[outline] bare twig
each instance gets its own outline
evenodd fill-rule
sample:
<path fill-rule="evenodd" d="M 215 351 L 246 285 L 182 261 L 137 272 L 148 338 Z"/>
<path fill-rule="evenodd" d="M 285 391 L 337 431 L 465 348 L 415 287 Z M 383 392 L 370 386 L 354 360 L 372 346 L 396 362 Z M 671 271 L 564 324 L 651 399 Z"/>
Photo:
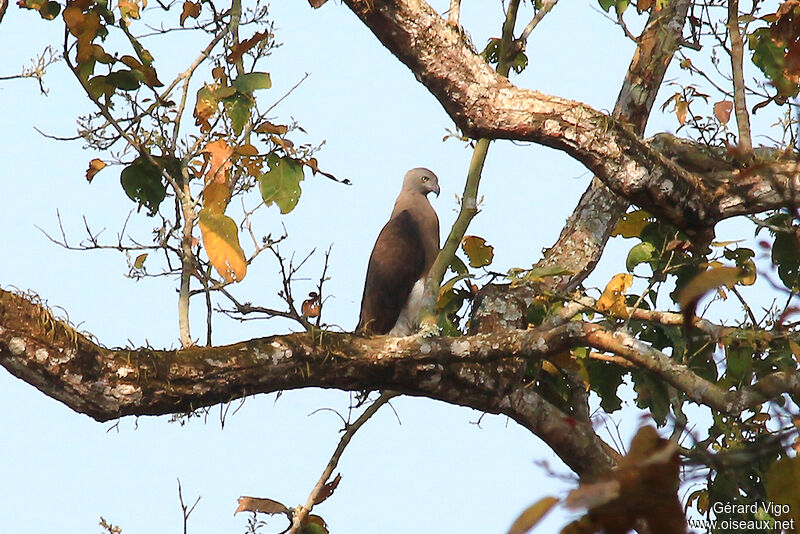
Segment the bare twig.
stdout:
<path fill-rule="evenodd" d="M 731 65 L 734 88 L 734 108 L 738 127 L 740 148 L 747 154 L 752 154 L 752 145 L 749 116 L 746 103 L 745 86 L 743 71 L 743 41 L 739 26 L 738 0 L 728 0 L 728 28 L 731 41 Z"/>
<path fill-rule="evenodd" d="M 199 501 L 200 501 L 201 497 L 199 495 L 191 506 L 187 506 L 184 501 L 182 493 L 182 489 L 180 480 L 178 478 L 178 493 L 180 505 L 182 511 L 183 529 L 183 534 L 188 534 L 188 521 L 189 517 L 192 513 Z"/>
<path fill-rule="evenodd" d="M 345 449 L 354 435 L 366 421 L 370 419 L 378 410 L 382 406 L 398 394 L 390 391 L 384 391 L 377 400 L 373 403 L 351 424 L 345 425 L 344 433 L 341 438 L 335 450 L 317 483 L 310 493 L 305 505 L 296 507 L 290 533 L 295 534 L 300 532 L 303 522 L 313 507 L 336 467 Z"/>
<path fill-rule="evenodd" d="M 536 11 L 535 15 L 525 28 L 519 38 L 523 45 L 523 48 L 530 35 L 536 27 L 551 10 L 557 4 L 558 0 L 545 0 L 540 9 Z"/>

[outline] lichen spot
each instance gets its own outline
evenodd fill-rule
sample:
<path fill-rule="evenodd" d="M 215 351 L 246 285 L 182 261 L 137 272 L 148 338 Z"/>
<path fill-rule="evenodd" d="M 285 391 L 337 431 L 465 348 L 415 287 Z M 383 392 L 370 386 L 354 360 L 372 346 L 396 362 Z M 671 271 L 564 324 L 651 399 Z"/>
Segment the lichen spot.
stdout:
<path fill-rule="evenodd" d="M 293 353 L 291 349 L 277 342 L 270 343 L 274 349 L 272 353 L 272 361 L 273 365 L 277 365 L 281 360 L 287 358 L 291 358 Z"/>
<path fill-rule="evenodd" d="M 124 378 L 128 376 L 130 374 L 135 373 L 135 369 L 131 367 L 127 366 L 122 366 L 124 367 L 120 367 L 116 372 L 116 375 L 120 378 Z"/>
<path fill-rule="evenodd" d="M 49 356 L 48 351 L 43 348 L 40 348 L 35 351 L 34 356 L 37 361 L 41 363 L 46 362 Z"/>
<path fill-rule="evenodd" d="M 424 354 L 429 354 L 432 350 L 432 346 L 428 343 L 422 343 L 420 347 L 420 352 Z"/>
<path fill-rule="evenodd" d="M 455 356 L 460 357 L 465 357 L 469 354 L 471 345 L 470 345 L 469 341 L 454 341 L 451 345 L 451 351 Z"/>
<path fill-rule="evenodd" d="M 553 135 L 559 132 L 560 129 L 558 121 L 551 119 L 547 119 L 544 124 L 544 130 L 546 134 Z"/>
<path fill-rule="evenodd" d="M 135 386 L 128 384 L 122 384 L 115 387 L 111 392 L 112 396 L 115 398 L 120 398 L 124 397 L 129 396 L 137 392 L 137 388 Z"/>
<path fill-rule="evenodd" d="M 11 353 L 16 356 L 19 356 L 25 353 L 26 345 L 25 340 L 21 338 L 15 337 L 10 339 L 8 343 L 8 347 Z"/>

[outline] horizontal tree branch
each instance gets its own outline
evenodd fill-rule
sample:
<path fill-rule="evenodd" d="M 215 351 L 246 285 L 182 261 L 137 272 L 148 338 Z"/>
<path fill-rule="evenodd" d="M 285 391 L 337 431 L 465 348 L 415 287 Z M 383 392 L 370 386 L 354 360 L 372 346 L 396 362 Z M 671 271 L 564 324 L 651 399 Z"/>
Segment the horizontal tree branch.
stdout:
<path fill-rule="evenodd" d="M 428 397 L 490 413 L 507 415 L 542 438 L 581 477 L 593 477 L 615 465 L 615 453 L 598 438 L 589 424 L 564 413 L 540 397 L 525 374 L 526 364 L 580 345 L 615 354 L 667 381 L 694 401 L 734 416 L 784 392 L 800 396 L 800 378 L 790 373 L 774 373 L 752 386 L 729 391 L 696 375 L 690 369 L 621 330 L 612 331 L 599 324 L 576 321 L 550 321 L 545 328 L 496 332 L 458 338 L 384 337 L 365 338 L 349 334 L 316 331 L 255 339 L 221 347 L 190 347 L 182 350 L 114 349 L 102 347 L 55 317 L 34 297 L 0 290 L 0 366 L 76 411 L 102 422 L 127 415 L 156 415 L 183 412 L 255 394 L 309 387 L 335 388 L 345 390 L 391 390 L 403 394 Z"/>
<path fill-rule="evenodd" d="M 570 327 L 560 327 L 544 333 L 521 331 L 509 336 L 507 332 L 464 338 L 369 338 L 314 330 L 310 332 L 261 338 L 221 347 L 191 347 L 180 350 L 104 348 L 58 319 L 33 295 L 24 296 L 0 289 L 0 366 L 51 397 L 101 422 L 128 415 L 156 415 L 185 412 L 255 394 L 310 387 L 334 388 L 353 391 L 390 390 L 409 395 L 423 396 L 496 414 L 505 414 L 540 437 L 581 477 L 593 477 L 615 465 L 617 454 L 597 437 L 590 425 L 576 420 L 541 398 L 524 378 L 527 358 L 540 357 L 548 352 L 565 348 L 570 340 Z"/>

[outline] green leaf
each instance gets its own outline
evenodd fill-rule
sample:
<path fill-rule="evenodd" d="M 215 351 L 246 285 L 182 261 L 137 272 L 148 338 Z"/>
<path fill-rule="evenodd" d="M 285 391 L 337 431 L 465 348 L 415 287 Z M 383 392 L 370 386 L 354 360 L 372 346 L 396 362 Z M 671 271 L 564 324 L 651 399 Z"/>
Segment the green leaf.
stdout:
<path fill-rule="evenodd" d="M 610 8 L 615 5 L 616 1 L 617 0 L 599 0 L 599 4 L 602 9 L 606 12 L 609 12 Z"/>
<path fill-rule="evenodd" d="M 797 482 L 800 478 L 800 458 L 783 457 L 775 462 L 766 473 L 764 486 L 769 500 L 773 503 L 780 503 L 783 509 L 789 511 L 775 518 L 785 522 L 792 522 L 795 526 L 800 524 L 800 486 Z"/>
<path fill-rule="evenodd" d="M 487 45 L 480 55 L 488 64 L 496 64 L 499 60 L 499 51 L 501 40 L 497 38 L 491 38 L 487 44 Z"/>
<path fill-rule="evenodd" d="M 304 179 L 302 165 L 294 159 L 286 157 L 281 158 L 274 154 L 270 154 L 267 162 L 269 170 L 258 177 L 259 187 L 262 197 L 266 205 L 277 204 L 282 214 L 286 214 L 292 211 L 297 204 L 302 191 L 299 183 Z"/>
<path fill-rule="evenodd" d="M 626 268 L 629 272 L 633 272 L 634 268 L 639 264 L 652 261 L 657 255 L 657 251 L 651 242 L 643 242 L 634 246 L 629 252 L 626 261 Z"/>
<path fill-rule="evenodd" d="M 665 382 L 658 377 L 654 377 L 646 371 L 635 369 L 631 371 L 631 378 L 634 383 L 634 388 L 637 394 L 636 403 L 639 408 L 649 410 L 654 419 L 660 427 L 666 423 L 666 419 L 669 412 L 669 393 Z"/>
<path fill-rule="evenodd" d="M 121 174 L 121 184 L 128 197 L 139 204 L 147 207 L 149 211 L 148 215 L 152 216 L 156 214 L 160 204 L 166 196 L 166 186 L 162 179 L 161 169 L 147 160 L 144 156 L 138 156 L 131 164 L 124 168 Z"/>
<path fill-rule="evenodd" d="M 143 79 L 142 74 L 137 71 L 129 70 L 122 70 L 113 72 L 106 76 L 106 82 L 123 91 L 132 91 L 139 88 Z"/>
<path fill-rule="evenodd" d="M 468 268 L 464 263 L 458 256 L 454 254 L 450 264 L 448 266 L 451 271 L 457 274 L 465 274 L 468 272 Z"/>
<path fill-rule="evenodd" d="M 726 370 L 725 377 L 730 385 L 738 385 L 752 366 L 754 358 L 753 356 L 755 348 L 752 344 L 746 343 L 735 342 L 725 347 L 726 361 Z"/>
<path fill-rule="evenodd" d="M 250 111 L 254 103 L 253 98 L 249 95 L 237 92 L 236 94 L 223 100 L 225 111 L 231 121 L 231 125 L 234 131 L 237 136 L 241 134 L 250 116 Z"/>
<path fill-rule="evenodd" d="M 786 287 L 793 290 L 800 287 L 800 251 L 796 245 L 793 233 L 781 232 L 776 234 L 771 253 L 772 261 L 777 267 L 779 277 Z"/>
<path fill-rule="evenodd" d="M 528 64 L 528 59 L 527 55 L 523 52 L 519 52 L 514 58 L 511 66 L 514 71 L 518 74 L 522 72 L 526 68 Z"/>
<path fill-rule="evenodd" d="M 618 16 L 622 15 L 629 5 L 629 0 L 615 0 L 615 5 L 614 3 L 615 10 Z"/>
<path fill-rule="evenodd" d="M 49 1 L 42 6 L 39 10 L 41 17 L 46 20 L 53 20 L 59 14 L 61 10 L 61 5 L 57 2 L 53 1 Z"/>
<path fill-rule="evenodd" d="M 109 83 L 106 76 L 102 75 L 97 75 L 88 80 L 87 87 L 90 94 L 93 98 L 98 99 L 103 95 L 107 99 L 113 95 L 115 90 L 115 86 Z"/>
<path fill-rule="evenodd" d="M 753 52 L 752 61 L 773 83 L 782 97 L 793 97 L 797 95 L 800 88 L 796 82 L 786 76 L 786 48 L 774 38 L 772 28 L 762 26 L 748 36 L 750 48 Z"/>
<path fill-rule="evenodd" d="M 623 380 L 623 375 L 627 374 L 627 371 L 619 366 L 609 362 L 605 362 L 585 357 L 582 361 L 588 374 L 590 387 L 600 398 L 600 404 L 602 409 L 608 414 L 621 409 L 621 399 L 617 396 L 617 391 Z"/>
<path fill-rule="evenodd" d="M 259 72 L 254 72 L 252 73 L 244 74 L 240 76 L 232 82 L 232 86 L 239 91 L 243 93 L 251 93 L 256 90 L 261 89 L 267 89 L 271 88 L 271 79 L 269 73 Z"/>

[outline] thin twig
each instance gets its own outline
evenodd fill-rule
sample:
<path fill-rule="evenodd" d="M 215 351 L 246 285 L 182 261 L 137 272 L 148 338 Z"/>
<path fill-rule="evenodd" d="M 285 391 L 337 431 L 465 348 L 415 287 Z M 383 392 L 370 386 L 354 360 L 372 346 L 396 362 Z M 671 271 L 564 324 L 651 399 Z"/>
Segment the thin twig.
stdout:
<path fill-rule="evenodd" d="M 380 407 L 399 394 L 389 391 L 384 391 L 376 401 L 371 405 L 351 424 L 345 426 L 345 430 L 335 450 L 317 483 L 310 493 L 305 505 L 296 507 L 290 533 L 295 534 L 300 532 L 303 522 L 313 507 L 336 467 L 345 449 L 354 435 L 366 421 L 370 419 L 377 411 Z"/>
<path fill-rule="evenodd" d="M 731 43 L 731 65 L 734 89 L 734 108 L 738 127 L 740 147 L 746 155 L 752 154 L 752 142 L 750 128 L 749 114 L 747 109 L 743 68 L 743 41 L 739 26 L 738 0 L 728 0 L 728 26 Z"/>
<path fill-rule="evenodd" d="M 545 0 L 540 9 L 536 11 L 535 15 L 525 28 L 519 38 L 523 45 L 524 46 L 531 33 L 541 21 L 551 10 L 557 4 L 558 0 Z"/>

